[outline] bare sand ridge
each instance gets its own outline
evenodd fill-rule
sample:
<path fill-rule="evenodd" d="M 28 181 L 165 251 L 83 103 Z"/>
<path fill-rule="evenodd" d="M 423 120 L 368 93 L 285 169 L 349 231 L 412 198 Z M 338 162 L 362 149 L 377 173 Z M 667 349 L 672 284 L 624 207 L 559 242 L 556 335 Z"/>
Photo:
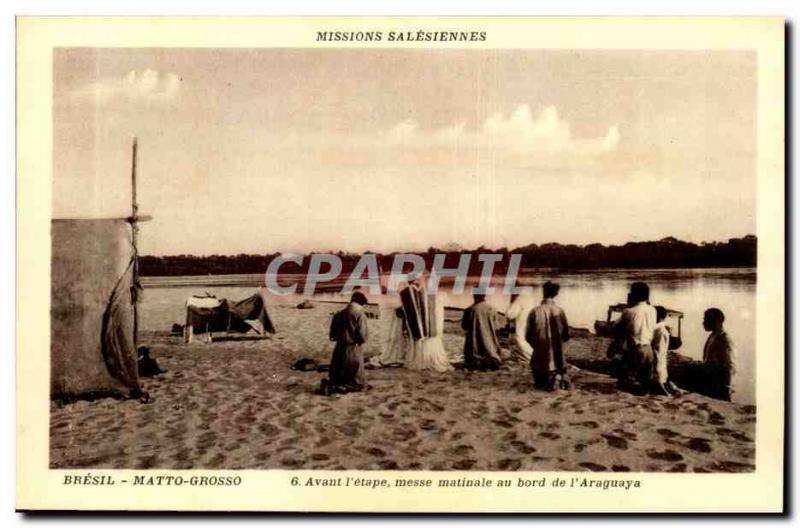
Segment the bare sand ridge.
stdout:
<path fill-rule="evenodd" d="M 271 469 L 276 468 L 334 469 L 523 470 L 741 472 L 754 471 L 755 407 L 718 401 L 691 393 L 678 398 L 639 396 L 617 391 L 612 378 L 596 372 L 572 368 L 573 391 L 556 393 L 534 391 L 526 365 L 514 364 L 494 373 L 469 373 L 462 370 L 442 374 L 391 368 L 368 370 L 369 392 L 324 397 L 313 394 L 324 374 L 289 370 L 290 365 L 301 356 L 327 361 L 333 347 L 326 335 L 334 304 L 317 303 L 313 309 L 301 310 L 286 305 L 269 308 L 279 333 L 272 340 L 187 344 L 157 329 L 146 329 L 141 336 L 166 373 L 143 382 L 153 402 L 103 400 L 51 405 L 50 463 L 53 468 Z M 578 337 L 567 343 L 567 357 L 604 354 L 606 341 L 595 337 Z M 454 361 L 460 357 L 463 337 L 453 322 L 448 323 L 444 343 Z M 366 348 L 367 355 L 376 355 L 385 336 L 385 320 L 370 320 L 371 341 Z"/>

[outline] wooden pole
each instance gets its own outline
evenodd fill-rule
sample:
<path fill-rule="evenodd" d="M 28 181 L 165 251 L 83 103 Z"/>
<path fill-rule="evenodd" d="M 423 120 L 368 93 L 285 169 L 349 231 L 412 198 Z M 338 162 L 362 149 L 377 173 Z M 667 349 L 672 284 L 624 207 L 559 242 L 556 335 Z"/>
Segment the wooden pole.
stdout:
<path fill-rule="evenodd" d="M 138 311 L 137 307 L 138 301 L 138 286 L 139 282 L 138 269 L 138 214 L 137 191 L 137 158 L 138 140 L 134 136 L 132 148 L 132 169 L 131 173 L 132 189 L 132 213 L 131 217 L 132 235 L 132 241 L 134 258 L 133 267 L 133 288 L 134 292 L 133 305 L 133 332 L 134 344 L 138 349 Z"/>

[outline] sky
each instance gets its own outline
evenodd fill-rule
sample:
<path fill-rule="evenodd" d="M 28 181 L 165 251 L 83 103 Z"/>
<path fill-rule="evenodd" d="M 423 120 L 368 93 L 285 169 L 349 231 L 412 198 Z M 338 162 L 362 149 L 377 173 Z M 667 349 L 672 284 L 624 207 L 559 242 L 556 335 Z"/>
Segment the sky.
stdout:
<path fill-rule="evenodd" d="M 756 55 L 747 51 L 420 50 L 337 49 L 64 49 L 54 52 L 53 217 L 90 218 L 130 215 L 131 142 L 138 137 L 138 197 L 140 213 L 154 216 L 140 230 L 140 253 L 156 255 L 339 251 L 404 251 L 456 244 L 463 247 L 513 248 L 531 243 L 615 244 L 673 236 L 695 242 L 721 240 L 755 233 L 756 131 Z"/>

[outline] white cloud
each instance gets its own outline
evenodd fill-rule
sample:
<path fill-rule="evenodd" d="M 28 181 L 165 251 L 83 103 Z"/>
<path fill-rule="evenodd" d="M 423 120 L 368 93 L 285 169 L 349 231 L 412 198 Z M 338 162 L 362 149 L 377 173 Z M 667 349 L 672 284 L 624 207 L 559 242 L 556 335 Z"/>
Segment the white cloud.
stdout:
<path fill-rule="evenodd" d="M 177 74 L 169 72 L 160 72 L 148 69 L 140 72 L 134 70 L 120 78 L 109 78 L 90 83 L 74 91 L 73 95 L 78 97 L 89 98 L 101 104 L 107 103 L 120 98 L 134 102 L 166 102 L 174 99 L 180 90 L 181 80 Z"/>
<path fill-rule="evenodd" d="M 433 137 L 436 142 L 447 143 L 456 143 L 464 137 L 466 125 L 465 121 L 461 123 L 439 129 L 433 135 Z"/>
<path fill-rule="evenodd" d="M 617 126 L 615 125 L 610 127 L 606 135 L 603 139 L 601 145 L 601 150 L 607 151 L 614 150 L 617 146 L 619 142 L 620 138 L 620 134 Z"/>
<path fill-rule="evenodd" d="M 399 123 L 390 129 L 387 135 L 388 142 L 392 144 L 400 144 L 414 139 L 418 132 L 419 126 L 413 119 L 408 119 Z"/>
<path fill-rule="evenodd" d="M 614 151 L 620 142 L 620 132 L 616 125 L 610 126 L 604 136 L 588 138 L 573 138 L 569 123 L 562 119 L 554 106 L 545 107 L 535 116 L 528 105 L 521 105 L 508 115 L 500 113 L 488 117 L 478 129 L 468 131 L 464 122 L 432 130 L 423 130 L 417 122 L 411 119 L 404 120 L 393 127 L 381 137 L 383 144 L 392 146 L 401 145 L 414 147 L 449 146 L 490 149 L 497 153 L 508 152 L 518 155 L 539 157 L 556 154 L 599 155 Z"/>
<path fill-rule="evenodd" d="M 522 105 L 507 117 L 501 114 L 495 114 L 485 121 L 482 128 L 482 132 L 486 140 L 492 143 L 498 143 L 523 149 L 554 151 L 560 150 L 569 145 L 571 138 L 569 124 L 559 118 L 556 108 L 552 105 L 543 109 L 538 116 L 534 118 L 528 105 Z"/>

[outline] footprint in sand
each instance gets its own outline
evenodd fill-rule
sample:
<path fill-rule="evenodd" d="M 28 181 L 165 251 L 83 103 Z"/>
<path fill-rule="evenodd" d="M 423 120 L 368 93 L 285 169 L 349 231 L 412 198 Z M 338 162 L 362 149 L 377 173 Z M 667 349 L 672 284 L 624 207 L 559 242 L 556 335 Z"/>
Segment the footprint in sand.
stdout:
<path fill-rule="evenodd" d="M 445 408 L 425 398 L 418 398 L 417 401 L 420 407 L 424 410 L 439 412 L 445 411 Z"/>
<path fill-rule="evenodd" d="M 753 439 L 746 435 L 742 433 L 736 432 L 732 432 L 730 436 L 740 441 L 753 443 Z"/>
<path fill-rule="evenodd" d="M 688 466 L 684 463 L 678 463 L 680 464 L 676 464 L 667 470 L 667 472 L 671 472 L 675 473 L 680 472 L 686 472 Z"/>
<path fill-rule="evenodd" d="M 149 455 L 151 456 L 146 456 L 139 459 L 137 465 L 138 469 L 144 469 L 157 468 L 159 464 L 159 459 L 157 455 Z"/>
<path fill-rule="evenodd" d="M 674 462 L 678 461 L 683 460 L 683 456 L 680 454 L 672 450 L 658 451 L 653 450 L 649 450 L 646 452 L 649 457 L 653 459 L 666 461 L 670 462 Z"/>
<path fill-rule="evenodd" d="M 610 434 L 602 434 L 603 438 L 605 438 L 608 445 L 614 448 L 624 450 L 628 450 L 628 443 L 626 439 L 621 437 Z"/>
<path fill-rule="evenodd" d="M 551 432 L 546 431 L 544 432 L 540 432 L 538 436 L 542 437 L 547 439 L 554 440 L 561 438 L 562 437 L 558 434 Z"/>
<path fill-rule="evenodd" d="M 270 423 L 260 423 L 257 428 L 260 432 L 268 436 L 273 436 L 280 432 L 279 428 L 274 425 Z"/>
<path fill-rule="evenodd" d="M 755 470 L 755 465 L 732 461 L 724 460 L 726 461 L 713 462 L 709 467 L 711 470 L 719 472 L 751 472 Z"/>
<path fill-rule="evenodd" d="M 711 452 L 712 450 L 709 440 L 697 437 L 693 437 L 688 440 L 687 446 L 691 449 L 698 452 L 707 453 Z"/>
<path fill-rule="evenodd" d="M 356 436 L 359 431 L 359 424 L 356 422 L 347 422 L 337 427 L 337 428 L 343 435 L 348 436 Z"/>
<path fill-rule="evenodd" d="M 660 428 L 655 431 L 664 438 L 674 438 L 680 436 L 682 436 L 678 433 L 669 429 L 664 428 Z"/>
<path fill-rule="evenodd" d="M 573 446 L 573 451 L 577 453 L 583 452 L 587 445 L 582 443 L 578 443 Z"/>
<path fill-rule="evenodd" d="M 423 430 L 429 431 L 437 429 L 437 424 L 435 420 L 429 419 L 424 419 L 420 425 L 418 426 Z"/>
<path fill-rule="evenodd" d="M 179 462 L 184 462 L 188 461 L 192 458 L 192 454 L 190 450 L 183 448 L 185 449 L 180 449 L 176 452 L 174 454 L 171 458 Z"/>
<path fill-rule="evenodd" d="M 636 434 L 626 431 L 625 430 L 620 428 L 617 428 L 612 431 L 616 433 L 620 436 L 628 440 L 635 440 L 638 438 Z"/>
<path fill-rule="evenodd" d="M 197 445 L 203 447 L 210 446 L 214 445 L 217 438 L 217 433 L 213 431 L 208 431 L 203 433 L 197 437 Z"/>
<path fill-rule="evenodd" d="M 379 462 L 379 466 L 384 470 L 394 470 L 399 468 L 398 463 L 392 460 L 382 460 Z"/>
<path fill-rule="evenodd" d="M 715 411 L 710 414 L 708 422 L 714 425 L 723 425 L 727 422 L 726 421 L 725 417 L 721 414 Z"/>
<path fill-rule="evenodd" d="M 599 428 L 599 424 L 597 422 L 593 421 L 584 421 L 582 422 L 571 422 L 569 425 L 580 427 L 583 427 L 591 429 L 595 429 Z"/>
<path fill-rule="evenodd" d="M 468 470 L 472 468 L 478 461 L 471 459 L 463 459 L 453 463 L 452 468 L 458 470 Z"/>
<path fill-rule="evenodd" d="M 499 470 L 508 471 L 515 471 L 521 468 L 522 462 L 518 459 L 514 459 L 508 458 L 510 459 L 504 459 L 498 462 L 497 466 Z"/>
<path fill-rule="evenodd" d="M 583 462 L 578 465 L 589 470 L 596 472 L 606 471 L 607 469 L 605 466 L 591 462 Z"/>
<path fill-rule="evenodd" d="M 411 429 L 402 429 L 398 428 L 393 430 L 392 434 L 395 440 L 402 441 L 407 441 L 416 436 L 416 432 Z"/>
<path fill-rule="evenodd" d="M 509 421 L 503 420 L 493 420 L 493 423 L 501 427 L 508 428 L 513 428 L 514 426 Z"/>
<path fill-rule="evenodd" d="M 223 465 L 226 460 L 226 454 L 218 453 L 212 457 L 208 464 L 208 468 L 219 468 Z"/>
<path fill-rule="evenodd" d="M 623 465 L 612 465 L 612 471 L 617 472 L 629 472 L 630 470 L 631 469 L 627 466 Z"/>
<path fill-rule="evenodd" d="M 323 436 L 315 443 L 315 447 L 320 448 L 318 447 L 323 447 L 330 444 L 332 442 L 331 438 L 327 436 Z"/>
<path fill-rule="evenodd" d="M 536 452 L 535 448 L 528 445 L 525 442 L 516 440 L 510 442 L 510 445 L 516 449 L 524 454 L 530 454 Z"/>
<path fill-rule="evenodd" d="M 247 413 L 244 413 L 234 418 L 234 424 L 240 424 L 249 425 L 255 421 L 255 415 Z"/>
<path fill-rule="evenodd" d="M 370 455 L 376 457 L 385 457 L 386 453 L 382 450 L 378 448 L 372 447 L 367 449 L 366 448 L 365 452 Z"/>
<path fill-rule="evenodd" d="M 281 464 L 286 467 L 292 468 L 293 469 L 297 469 L 302 467 L 303 466 L 303 462 L 297 459 L 293 458 L 285 458 L 281 460 Z"/>
<path fill-rule="evenodd" d="M 474 451 L 473 447 L 469 445 L 462 444 L 453 448 L 451 451 L 454 455 L 459 456 L 466 456 L 469 452 Z"/>

